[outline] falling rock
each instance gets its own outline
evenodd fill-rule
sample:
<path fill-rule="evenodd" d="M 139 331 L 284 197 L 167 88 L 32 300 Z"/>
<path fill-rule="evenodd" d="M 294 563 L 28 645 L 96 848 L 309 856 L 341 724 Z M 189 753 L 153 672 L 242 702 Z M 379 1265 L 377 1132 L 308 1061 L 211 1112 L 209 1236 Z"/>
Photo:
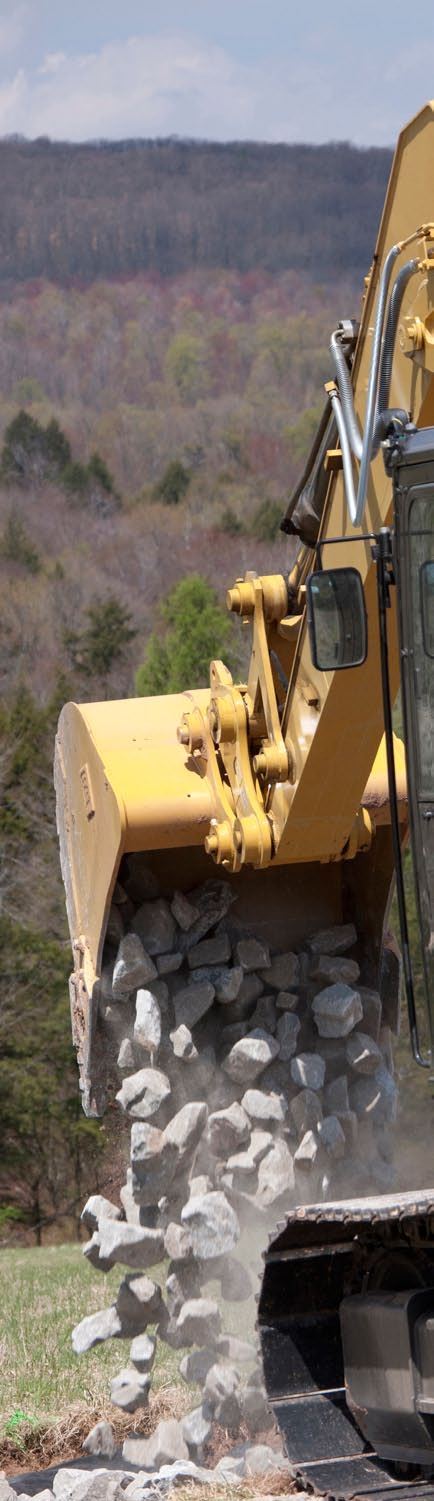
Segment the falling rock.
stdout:
<path fill-rule="evenodd" d="M 156 958 L 157 971 L 159 976 L 173 973 L 179 970 L 183 962 L 183 956 L 180 951 L 175 951 L 159 955 Z"/>
<path fill-rule="evenodd" d="M 75 1354 L 79 1355 L 85 1353 L 97 1344 L 114 1337 L 119 1337 L 122 1333 L 122 1324 L 116 1307 L 113 1303 L 109 1308 L 85 1317 L 74 1329 L 72 1333 L 72 1347 Z"/>
<path fill-rule="evenodd" d="M 244 1108 L 237 1101 L 225 1109 L 212 1113 L 208 1120 L 208 1139 L 211 1152 L 216 1156 L 226 1157 L 235 1151 L 247 1141 L 250 1135 L 250 1122 Z"/>
<path fill-rule="evenodd" d="M 104 1196 L 97 1194 L 90 1196 L 85 1205 L 81 1214 L 81 1221 L 86 1227 L 92 1231 L 97 1230 L 100 1219 L 108 1219 L 119 1220 L 121 1216 L 121 1210 Z"/>
<path fill-rule="evenodd" d="M 308 948 L 313 955 L 336 955 L 345 952 L 357 942 L 357 934 L 354 924 L 350 923 L 342 925 L 336 925 L 313 934 L 308 941 Z"/>
<path fill-rule="evenodd" d="M 189 1453 L 193 1459 L 202 1460 L 204 1449 L 212 1434 L 212 1423 L 211 1418 L 205 1406 L 201 1405 L 190 1412 L 181 1420 L 181 1425 L 182 1434 L 187 1446 Z"/>
<path fill-rule="evenodd" d="M 294 1166 L 299 1169 L 305 1171 L 309 1171 L 315 1166 L 318 1156 L 319 1147 L 315 1133 L 311 1130 L 307 1130 L 304 1135 L 294 1155 Z"/>
<path fill-rule="evenodd" d="M 369 1075 L 376 1072 L 383 1062 L 381 1050 L 372 1037 L 362 1031 L 354 1031 L 348 1038 L 346 1046 L 346 1056 L 349 1064 L 355 1072 L 365 1075 Z"/>
<path fill-rule="evenodd" d="M 383 1066 L 378 1068 L 375 1074 L 367 1077 L 360 1077 L 350 1089 L 350 1107 L 358 1117 L 365 1117 L 377 1123 L 391 1122 L 396 1119 L 398 1092 L 394 1079 Z"/>
<path fill-rule="evenodd" d="M 144 1205 L 155 1205 L 165 1195 L 173 1179 L 179 1160 L 179 1152 L 175 1142 L 165 1141 L 163 1132 L 150 1125 L 134 1122 L 131 1132 L 131 1154 L 132 1186 L 134 1199 Z"/>
<path fill-rule="evenodd" d="M 356 1150 L 358 1137 L 358 1119 L 356 1114 L 353 1110 L 349 1109 L 346 1111 L 340 1111 L 336 1113 L 345 1136 L 346 1146 L 346 1153 L 351 1154 Z"/>
<path fill-rule="evenodd" d="M 312 1002 L 312 1010 L 318 1031 L 321 1037 L 334 1038 L 346 1037 L 361 1019 L 363 1013 L 362 1004 L 358 992 L 345 984 L 338 983 L 322 989 Z"/>
<path fill-rule="evenodd" d="M 133 1365 L 141 1374 L 149 1374 L 152 1369 L 154 1362 L 156 1350 L 156 1337 L 143 1333 L 136 1336 L 132 1341 L 130 1349 L 130 1358 Z"/>
<path fill-rule="evenodd" d="M 134 1042 L 150 1054 L 157 1052 L 160 1046 L 162 1029 L 160 1008 L 157 1000 L 150 989 L 139 989 L 136 998 L 136 1011 L 134 1027 Z"/>
<path fill-rule="evenodd" d="M 252 1122 L 261 1125 L 269 1125 L 280 1124 L 284 1121 L 288 1108 L 287 1103 L 283 1095 L 272 1092 L 268 1093 L 258 1089 L 248 1089 L 242 1097 L 241 1105 L 242 1109 Z"/>
<path fill-rule="evenodd" d="M 340 1122 L 335 1115 L 329 1115 L 324 1117 L 318 1126 L 318 1134 L 321 1144 L 331 1158 L 335 1160 L 338 1160 L 345 1156 L 346 1148 L 346 1140 L 344 1131 Z"/>
<path fill-rule="evenodd" d="M 193 1102 L 183 1106 L 171 1120 L 163 1133 L 163 1151 L 168 1147 L 177 1149 L 179 1161 L 192 1154 L 198 1144 L 206 1125 L 208 1116 L 208 1110 L 205 1102 Z"/>
<path fill-rule="evenodd" d="M 325 1075 L 325 1064 L 323 1058 L 317 1053 L 307 1053 L 300 1054 L 292 1059 L 290 1067 L 291 1077 L 294 1083 L 310 1091 L 320 1090 L 323 1086 Z"/>
<path fill-rule="evenodd" d="M 215 1343 L 215 1352 L 213 1356 L 213 1361 L 215 1357 L 216 1352 L 221 1358 L 230 1360 L 236 1364 L 250 1363 L 257 1359 L 257 1352 L 254 1345 L 235 1336 L 223 1333 L 219 1336 Z"/>
<path fill-rule="evenodd" d="M 170 1263 L 171 1269 L 166 1278 L 166 1296 L 169 1313 L 171 1318 L 176 1318 L 186 1300 L 200 1297 L 201 1291 L 199 1272 L 195 1262 L 181 1264 L 177 1263 Z"/>
<path fill-rule="evenodd" d="M 343 1074 L 332 1080 L 325 1088 L 324 1101 L 327 1114 L 338 1114 L 349 1110 L 348 1081 L 346 1074 Z"/>
<path fill-rule="evenodd" d="M 95 1231 L 89 1241 L 82 1248 L 83 1254 L 87 1261 L 96 1269 L 102 1272 L 109 1271 L 114 1263 L 111 1259 L 102 1255 L 101 1250 L 100 1236 L 98 1231 Z"/>
<path fill-rule="evenodd" d="M 122 1326 L 122 1333 L 134 1335 L 145 1331 L 149 1323 L 155 1323 L 159 1317 L 162 1305 L 162 1296 L 160 1287 L 145 1275 L 141 1276 L 134 1275 L 125 1277 L 121 1283 L 118 1294 L 115 1307 Z"/>
<path fill-rule="evenodd" d="M 182 931 L 187 932 L 197 920 L 199 916 L 198 908 L 187 898 L 185 894 L 177 890 L 175 890 L 171 905 L 171 912 L 178 926 Z"/>
<path fill-rule="evenodd" d="M 179 990 L 175 996 L 174 1001 L 176 1027 L 183 1025 L 190 1029 L 197 1024 L 209 1010 L 213 1002 L 215 993 L 213 985 L 207 981 L 201 983 L 192 981 L 189 985 Z"/>
<path fill-rule="evenodd" d="M 317 980 L 326 986 L 340 982 L 353 986 L 360 977 L 360 967 L 356 961 L 337 955 L 324 955 L 316 956 L 313 967 L 310 972 L 312 980 Z"/>
<path fill-rule="evenodd" d="M 168 1100 L 171 1093 L 171 1085 L 167 1076 L 156 1068 L 146 1067 L 125 1078 L 121 1088 L 116 1094 L 116 1098 L 126 1112 L 138 1121 L 145 1121 L 157 1114 L 163 1104 Z"/>
<path fill-rule="evenodd" d="M 222 1061 L 222 1068 L 236 1083 L 247 1084 L 253 1082 L 267 1067 L 279 1053 L 279 1046 L 274 1037 L 258 1028 L 253 1030 L 247 1037 L 240 1039 L 232 1048 L 229 1053 Z"/>
<path fill-rule="evenodd" d="M 165 1464 L 170 1464 L 176 1459 L 184 1460 L 188 1459 L 188 1449 L 182 1431 L 181 1424 L 175 1419 L 160 1420 L 152 1436 L 147 1439 L 137 1436 L 132 1436 L 124 1442 L 122 1453 L 125 1460 L 147 1471 L 159 1470 Z"/>
<path fill-rule="evenodd" d="M 221 1293 L 224 1300 L 228 1302 L 245 1302 L 252 1296 L 252 1284 L 248 1270 L 236 1257 L 227 1256 L 222 1259 L 222 1268 L 220 1276 Z"/>
<path fill-rule="evenodd" d="M 129 1267 L 144 1270 L 158 1263 L 164 1255 L 164 1238 L 162 1230 L 126 1224 L 125 1222 L 101 1221 L 99 1233 L 101 1256 L 109 1258 L 114 1263 L 119 1263 Z"/>
<path fill-rule="evenodd" d="M 241 1394 L 241 1406 L 244 1419 L 252 1431 L 259 1434 L 265 1432 L 274 1426 L 274 1421 L 263 1392 L 257 1388 L 248 1386 Z M 276 1458 L 271 1468 L 276 1469 Z M 261 1469 L 253 1471 L 253 1473 L 261 1473 Z M 257 1446 L 262 1448 L 267 1446 Z"/>
<path fill-rule="evenodd" d="M 230 1177 L 231 1182 L 236 1186 L 238 1185 L 248 1187 L 250 1182 L 252 1184 L 256 1174 L 256 1167 L 255 1160 L 248 1149 L 234 1154 L 227 1159 L 226 1166 L 226 1170 Z M 225 1184 L 228 1181 L 225 1176 Z"/>
<path fill-rule="evenodd" d="M 318 1093 L 310 1088 L 303 1088 L 294 1098 L 291 1102 L 289 1108 L 292 1119 L 297 1130 L 304 1133 L 308 1130 L 315 1130 L 322 1117 L 322 1108 Z"/>
<path fill-rule="evenodd" d="M 213 1183 L 212 1178 L 205 1174 L 200 1174 L 191 1178 L 189 1182 L 189 1198 L 194 1198 L 209 1193 L 213 1188 Z"/>
<path fill-rule="evenodd" d="M 259 969 L 265 969 L 269 967 L 270 963 L 270 952 L 267 944 L 261 942 L 254 938 L 243 938 L 237 943 L 235 951 L 235 957 L 238 965 L 240 965 L 245 972 L 249 972 Z"/>
<path fill-rule="evenodd" d="M 231 958 L 231 948 L 228 934 L 223 932 L 201 942 L 189 950 L 187 957 L 189 969 L 194 970 L 203 966 L 223 965 Z"/>
<path fill-rule="evenodd" d="M 216 1191 L 189 1200 L 182 1210 L 181 1217 L 182 1223 L 188 1227 L 193 1247 L 193 1254 L 204 1261 L 232 1251 L 240 1236 L 240 1226 L 236 1213 L 222 1192 Z"/>
<path fill-rule="evenodd" d="M 93 1426 L 81 1446 L 84 1451 L 93 1455 L 101 1456 L 111 1459 L 115 1456 L 117 1449 L 117 1445 L 112 1426 L 108 1421 L 101 1420 Z"/>
<path fill-rule="evenodd" d="M 172 1221 L 167 1226 L 164 1237 L 165 1251 L 170 1260 L 176 1261 L 186 1261 L 191 1259 L 192 1253 L 192 1243 L 190 1235 L 186 1228 Z"/>
<path fill-rule="evenodd" d="M 206 1401 L 215 1421 L 225 1428 L 234 1429 L 238 1427 L 240 1416 L 240 1382 L 238 1373 L 235 1368 L 214 1363 L 206 1376 L 204 1389 Z"/>
<path fill-rule="evenodd" d="M 261 972 L 261 976 L 267 987 L 270 986 L 278 991 L 290 991 L 293 985 L 297 985 L 300 975 L 300 966 L 298 956 L 292 952 L 287 952 L 275 956 L 271 961 L 270 966 Z"/>
<path fill-rule="evenodd" d="M 203 1345 L 205 1340 L 219 1334 L 221 1323 L 221 1315 L 217 1304 L 210 1299 L 199 1298 L 186 1300 L 177 1318 L 176 1327 L 184 1345 L 194 1344 Z"/>
<path fill-rule="evenodd" d="M 288 1011 L 283 1014 L 278 1021 L 276 1031 L 276 1039 L 279 1045 L 279 1056 L 283 1061 L 287 1061 L 294 1055 L 297 1045 L 297 1040 L 301 1025 L 299 1017 L 293 1011 Z"/>
<path fill-rule="evenodd" d="M 124 1001 L 141 986 L 156 977 L 157 971 L 149 955 L 145 950 L 139 937 L 134 932 L 123 937 L 120 943 L 113 971 L 112 986 L 112 993 L 114 1001 Z"/>
<path fill-rule="evenodd" d="M 198 1058 L 198 1052 L 193 1040 L 192 1034 L 188 1027 L 182 1024 L 170 1033 L 170 1040 L 175 1057 L 185 1062 L 193 1061 Z"/>
<path fill-rule="evenodd" d="M 278 992 L 275 1003 L 278 1010 L 287 1011 L 294 1011 L 299 1003 L 299 997 L 297 993 L 291 992 L 286 990 L 282 990 Z"/>
<path fill-rule="evenodd" d="M 165 899 L 160 897 L 153 901 L 145 901 L 137 910 L 131 922 L 131 929 L 133 933 L 138 935 L 147 953 L 151 955 L 157 955 L 175 949 L 176 924 L 168 903 Z"/>
<path fill-rule="evenodd" d="M 130 1073 L 134 1071 L 136 1067 L 136 1061 L 133 1044 L 129 1037 L 124 1037 L 121 1042 L 118 1055 L 117 1062 L 118 1069 L 122 1073 Z"/>
<path fill-rule="evenodd" d="M 139 1408 L 148 1407 L 150 1384 L 150 1379 L 148 1375 L 140 1375 L 136 1369 L 124 1368 L 111 1380 L 111 1402 L 126 1412 L 134 1412 Z"/>
<path fill-rule="evenodd" d="M 216 1355 L 216 1350 L 204 1348 L 190 1352 L 181 1359 L 179 1370 L 183 1380 L 192 1383 L 202 1386 L 204 1383 L 209 1369 L 215 1363 Z M 216 1346 L 223 1337 L 219 1335 L 219 1339 L 216 1343 Z M 255 1353 L 253 1350 L 253 1358 Z"/>
<path fill-rule="evenodd" d="M 293 1159 L 285 1140 L 277 1140 L 261 1163 L 258 1172 L 258 1187 L 257 1200 L 261 1208 L 269 1207 L 290 1190 L 294 1187 L 294 1174 Z"/>

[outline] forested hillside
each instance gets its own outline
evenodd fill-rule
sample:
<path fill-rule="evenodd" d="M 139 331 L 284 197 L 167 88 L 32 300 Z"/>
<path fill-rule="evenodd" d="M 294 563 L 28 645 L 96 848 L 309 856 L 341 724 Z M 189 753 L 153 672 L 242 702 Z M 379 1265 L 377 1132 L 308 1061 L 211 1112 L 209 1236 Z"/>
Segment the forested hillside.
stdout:
<path fill-rule="evenodd" d="M 0 176 L 2 207 L 0 230 L 0 283 L 44 277 L 60 281 L 130 275 L 147 269 L 167 278 L 196 267 L 278 272 L 289 268 L 303 270 L 316 282 L 332 282 L 344 272 L 361 278 L 369 268 L 391 162 L 391 152 L 386 149 L 361 149 L 342 142 L 322 146 L 242 143 L 222 144 L 179 140 L 106 142 L 72 145 L 41 139 L 31 142 L 19 139 L 0 140 Z"/>

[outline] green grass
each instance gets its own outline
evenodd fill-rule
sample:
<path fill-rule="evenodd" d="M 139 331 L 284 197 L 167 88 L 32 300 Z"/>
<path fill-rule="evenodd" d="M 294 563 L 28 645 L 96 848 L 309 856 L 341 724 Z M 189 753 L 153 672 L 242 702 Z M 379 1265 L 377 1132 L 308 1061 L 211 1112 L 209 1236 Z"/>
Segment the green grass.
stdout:
<path fill-rule="evenodd" d="M 0 1254 L 0 1268 L 2 1287 L 2 1319 L 0 1337 L 0 1422 L 3 1433 L 9 1420 L 18 1412 L 35 1419 L 58 1418 L 60 1412 L 76 1402 L 86 1402 L 92 1407 L 107 1402 L 111 1378 L 129 1361 L 129 1341 L 111 1340 L 80 1357 L 74 1355 L 71 1345 L 71 1330 L 83 1317 L 109 1305 L 116 1297 L 123 1269 L 115 1266 L 106 1276 L 97 1272 L 84 1260 L 80 1244 L 35 1249 L 3 1250 Z M 171 1350 L 159 1340 L 153 1382 L 154 1390 L 163 1384 L 180 1382 L 178 1368 L 181 1352 Z"/>

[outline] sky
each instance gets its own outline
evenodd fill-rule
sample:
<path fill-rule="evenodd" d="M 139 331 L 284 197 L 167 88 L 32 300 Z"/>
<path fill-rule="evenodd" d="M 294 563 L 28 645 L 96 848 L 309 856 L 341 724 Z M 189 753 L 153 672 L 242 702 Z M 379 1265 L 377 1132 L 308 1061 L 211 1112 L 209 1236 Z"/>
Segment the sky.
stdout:
<path fill-rule="evenodd" d="M 130 0 L 0 0 L 0 136 L 17 133 L 33 138 L 42 135 L 74 141 L 99 138 L 149 137 L 175 135 L 218 140 L 311 141 L 349 140 L 360 145 L 392 145 L 402 125 L 434 94 L 434 0 L 355 0 L 306 0 Z"/>

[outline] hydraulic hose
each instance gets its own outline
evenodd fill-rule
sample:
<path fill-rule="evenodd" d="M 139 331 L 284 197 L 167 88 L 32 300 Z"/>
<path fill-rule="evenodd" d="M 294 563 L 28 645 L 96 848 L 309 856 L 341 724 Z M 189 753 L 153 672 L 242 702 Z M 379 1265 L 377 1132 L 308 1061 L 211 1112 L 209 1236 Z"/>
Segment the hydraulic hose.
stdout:
<path fill-rule="evenodd" d="M 360 461 L 362 456 L 363 441 L 354 408 L 353 395 L 349 370 L 343 346 L 345 334 L 339 329 L 333 332 L 330 342 L 330 349 L 336 374 L 339 384 L 339 397 L 350 446 L 356 459 Z"/>
<path fill-rule="evenodd" d="M 374 428 L 376 416 L 378 381 L 385 311 L 390 278 L 394 262 L 402 249 L 402 243 L 397 243 L 391 247 L 385 260 L 380 280 L 377 307 L 373 332 L 371 358 L 368 381 L 365 421 L 357 494 L 355 493 L 351 453 L 351 443 L 348 435 L 344 411 L 338 391 L 334 392 L 331 398 L 341 443 L 345 488 L 350 518 L 354 526 L 360 526 L 363 518 L 372 452 Z M 353 401 L 351 391 L 351 405 L 355 420 Z"/>
<path fill-rule="evenodd" d="M 373 456 L 377 453 L 383 435 L 379 431 L 379 421 L 383 412 L 389 408 L 390 388 L 394 349 L 397 329 L 404 293 L 409 281 L 418 268 L 418 259 L 414 258 L 401 268 L 397 275 L 390 297 L 384 337 L 378 389 L 376 420 L 373 441 Z"/>

